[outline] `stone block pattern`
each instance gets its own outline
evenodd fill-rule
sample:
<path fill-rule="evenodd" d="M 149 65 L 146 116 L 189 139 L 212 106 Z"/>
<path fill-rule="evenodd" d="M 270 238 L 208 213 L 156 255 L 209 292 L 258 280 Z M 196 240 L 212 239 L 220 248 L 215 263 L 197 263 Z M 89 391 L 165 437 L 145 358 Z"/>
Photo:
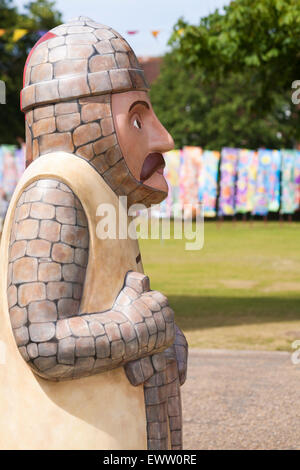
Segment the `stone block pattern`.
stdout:
<path fill-rule="evenodd" d="M 161 352 L 174 342 L 174 315 L 165 296 L 158 292 L 150 290 L 149 277 L 130 271 L 126 277 L 124 285 L 111 310 L 89 314 L 81 311 L 80 304 L 88 261 L 89 235 L 87 220 L 80 202 L 70 188 L 58 180 L 46 179 L 33 182 L 23 192 L 16 206 L 10 242 L 8 280 L 8 300 L 11 322 L 15 339 L 22 357 L 38 375 L 51 380 L 61 380 L 74 379 L 105 371 L 123 365 L 128 378 L 133 385 L 144 384 L 148 442 L 149 449 L 167 449 L 168 425 L 173 449 L 181 449 L 181 407 L 177 363 L 174 359 L 175 345 L 172 354 Z M 185 347 L 183 334 L 176 328 L 178 347 Z"/>
<path fill-rule="evenodd" d="M 174 315 L 168 304 L 166 297 L 155 291 L 150 291 L 149 279 L 141 274 L 131 272 L 127 275 L 124 286 L 110 311 L 87 314 L 80 310 L 80 302 L 83 289 L 88 258 L 89 234 L 86 217 L 79 201 L 70 189 L 60 181 L 49 179 L 34 182 L 25 189 L 17 203 L 10 243 L 8 282 L 8 299 L 11 321 L 15 338 L 21 354 L 35 372 L 47 379 L 56 380 L 72 379 L 98 373 L 150 355 L 163 350 L 174 342 Z"/>
<path fill-rule="evenodd" d="M 174 348 L 178 370 L 180 385 L 184 384 L 186 380 L 187 371 L 188 355 L 188 344 L 184 334 L 176 324 L 175 326 L 175 335 Z"/>
<path fill-rule="evenodd" d="M 156 366 L 154 374 L 144 384 L 144 389 L 147 424 L 147 437 L 149 450 L 163 450 L 168 449 L 168 435 L 170 435 L 170 444 L 172 450 L 182 450 L 182 411 L 181 404 L 180 387 L 177 364 L 175 356 L 166 360 L 166 356 L 162 353 L 166 363 L 165 368 Z M 160 360 L 160 363 L 164 362 Z"/>
<path fill-rule="evenodd" d="M 26 128 L 27 164 L 41 155 L 57 151 L 63 151 L 75 154 L 89 162 L 118 196 L 128 196 L 128 206 L 139 202 L 148 206 L 162 201 L 166 195 L 161 191 L 145 186 L 131 175 L 121 152 L 114 127 L 111 106 L 111 95 L 105 95 L 88 97 L 55 104 L 38 107 L 26 114 Z"/>
<path fill-rule="evenodd" d="M 147 91 L 149 87 L 145 79 L 143 71 L 139 64 L 135 55 L 126 40 L 110 27 L 97 23 L 88 18 L 83 18 L 72 20 L 51 30 L 53 36 L 34 47 L 33 51 L 24 71 L 24 88 L 22 92 L 22 108 L 25 112 L 36 106 L 87 96 L 132 90 L 140 90 Z"/>
<path fill-rule="evenodd" d="M 161 353 L 155 354 L 146 358 L 130 362 L 125 365 L 125 371 L 130 382 L 134 385 L 144 384 L 144 392 L 147 423 L 147 428 L 148 450 L 161 450 L 168 449 L 168 436 L 170 436 L 170 444 L 172 450 L 182 450 L 182 416 L 180 387 L 179 360 L 182 361 L 181 366 L 186 376 L 187 364 L 187 354 L 179 359 L 177 355 L 175 344 L 179 342 L 187 344 L 184 336 L 180 329 L 175 325 L 176 335 L 174 343 L 172 346 Z"/>

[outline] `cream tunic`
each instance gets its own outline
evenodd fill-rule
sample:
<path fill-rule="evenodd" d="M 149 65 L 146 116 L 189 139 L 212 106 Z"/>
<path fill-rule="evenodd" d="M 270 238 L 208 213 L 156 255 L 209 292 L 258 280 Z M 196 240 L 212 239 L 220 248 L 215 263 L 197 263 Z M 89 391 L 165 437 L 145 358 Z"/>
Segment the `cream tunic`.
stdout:
<path fill-rule="evenodd" d="M 145 408 L 143 386 L 133 387 L 126 377 L 122 367 L 111 371 L 85 378 L 61 382 L 53 382 L 37 377 L 19 354 L 13 335 L 9 317 L 7 297 L 7 275 L 9 244 L 15 206 L 24 188 L 37 179 L 46 178 L 55 178 L 67 184 L 79 198 L 87 216 L 90 236 L 89 259 L 81 307 L 82 312 L 90 313 L 102 311 L 111 307 L 123 284 L 125 275 L 128 270 L 143 271 L 141 262 L 137 266 L 136 259 L 139 253 L 138 242 L 129 239 L 115 240 L 100 240 L 96 235 L 96 228 L 99 218 L 96 214 L 98 205 L 102 203 L 112 203 L 117 213 L 126 218 L 126 211 L 119 207 L 118 198 L 101 177 L 84 159 L 64 152 L 56 152 L 37 158 L 25 171 L 16 189 L 10 204 L 3 230 L 1 243 L 0 286 L 1 291 L 0 356 L 0 449 L 147 449 Z"/>

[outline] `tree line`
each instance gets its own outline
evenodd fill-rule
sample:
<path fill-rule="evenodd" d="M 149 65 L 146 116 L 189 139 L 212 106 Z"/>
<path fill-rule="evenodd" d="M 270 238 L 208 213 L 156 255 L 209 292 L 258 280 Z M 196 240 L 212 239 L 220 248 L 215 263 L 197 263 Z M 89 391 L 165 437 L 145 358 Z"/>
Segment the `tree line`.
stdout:
<path fill-rule="evenodd" d="M 294 148 L 300 141 L 299 106 L 292 102 L 292 83 L 300 78 L 300 0 L 234 0 L 221 11 L 217 10 L 199 21 L 198 25 L 189 24 L 182 17 L 176 24 L 169 42 L 171 51 L 165 55 L 160 75 L 151 88 L 151 99 L 157 115 L 172 134 L 177 148 L 187 145 L 196 145 L 204 148 L 218 150 L 225 146 L 253 148 L 263 147 L 272 148 Z M 62 16 L 52 0 L 39 0 L 28 2 L 23 11 L 19 10 L 11 0 L 0 0 L 0 29 L 7 31 L 0 38 L 0 79 L 6 84 L 6 105 L 1 105 L 0 144 L 16 142 L 17 138 L 24 138 L 24 117 L 20 110 L 19 98 L 25 61 L 30 50 L 39 38 L 38 31 L 47 31 L 62 22 Z M 16 42 L 12 39 L 15 28 L 28 29 L 28 33 Z"/>

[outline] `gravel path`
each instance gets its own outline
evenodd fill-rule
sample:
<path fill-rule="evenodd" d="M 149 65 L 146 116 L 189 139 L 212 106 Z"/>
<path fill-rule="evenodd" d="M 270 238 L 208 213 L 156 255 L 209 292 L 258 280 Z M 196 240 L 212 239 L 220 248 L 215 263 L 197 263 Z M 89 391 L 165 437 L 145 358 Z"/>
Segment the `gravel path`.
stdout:
<path fill-rule="evenodd" d="M 188 376 L 186 383 L 182 388 L 184 427 L 184 449 L 300 449 L 300 365 L 292 365 L 289 353 L 281 352 L 239 351 L 213 350 L 190 349 Z"/>

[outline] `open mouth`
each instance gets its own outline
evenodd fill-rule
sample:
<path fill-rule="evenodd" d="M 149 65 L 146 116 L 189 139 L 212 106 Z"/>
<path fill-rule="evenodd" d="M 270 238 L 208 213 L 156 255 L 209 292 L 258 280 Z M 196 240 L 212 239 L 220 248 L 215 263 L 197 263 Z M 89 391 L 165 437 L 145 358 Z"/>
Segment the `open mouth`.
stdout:
<path fill-rule="evenodd" d="M 158 173 L 163 175 L 163 173 L 165 166 L 165 162 L 163 157 L 161 153 L 150 153 L 146 158 L 143 164 L 140 176 L 140 181 L 143 182 L 150 178 L 155 172 L 159 172 Z"/>

